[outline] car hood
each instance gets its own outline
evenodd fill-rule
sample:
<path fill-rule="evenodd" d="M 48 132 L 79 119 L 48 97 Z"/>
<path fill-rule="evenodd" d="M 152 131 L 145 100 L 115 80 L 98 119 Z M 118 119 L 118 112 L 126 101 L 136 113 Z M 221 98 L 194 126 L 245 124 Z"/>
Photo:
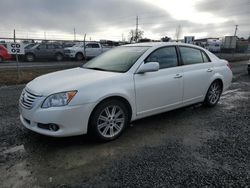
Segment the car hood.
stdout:
<path fill-rule="evenodd" d="M 84 49 L 81 47 L 67 47 L 69 48 L 65 48 L 65 50 L 70 50 L 75 51 Z"/>
<path fill-rule="evenodd" d="M 36 78 L 27 84 L 26 89 L 33 93 L 34 94 L 38 95 L 47 96 L 51 94 L 66 91 L 77 90 L 88 85 L 93 84 L 97 82 L 103 81 L 107 79 L 112 79 L 122 73 L 109 72 L 105 71 L 100 71 L 82 68 L 72 68 L 74 69 L 70 69 L 47 74 Z"/>

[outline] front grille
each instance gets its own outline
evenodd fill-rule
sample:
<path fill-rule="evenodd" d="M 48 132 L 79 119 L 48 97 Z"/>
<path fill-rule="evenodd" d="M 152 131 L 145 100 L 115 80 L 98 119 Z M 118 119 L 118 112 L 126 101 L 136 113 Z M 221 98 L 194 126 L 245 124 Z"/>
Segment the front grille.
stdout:
<path fill-rule="evenodd" d="M 33 94 L 30 92 L 29 92 L 25 89 L 24 89 L 21 95 L 20 100 L 20 101 L 24 108 L 28 109 L 32 109 L 33 108 L 36 101 L 40 96 L 38 95 Z"/>
<path fill-rule="evenodd" d="M 64 53 L 70 53 L 70 50 L 64 50 Z"/>

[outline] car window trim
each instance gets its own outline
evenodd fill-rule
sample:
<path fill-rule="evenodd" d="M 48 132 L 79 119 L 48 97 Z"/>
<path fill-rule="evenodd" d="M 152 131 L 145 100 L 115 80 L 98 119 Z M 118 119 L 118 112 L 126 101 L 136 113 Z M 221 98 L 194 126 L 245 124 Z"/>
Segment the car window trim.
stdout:
<path fill-rule="evenodd" d="M 159 70 L 168 69 L 169 68 L 173 68 L 181 66 L 180 61 L 178 54 L 178 53 L 176 45 L 171 45 L 167 46 L 163 46 L 158 48 L 154 50 L 148 55 L 147 56 L 143 61 L 144 65 L 146 63 L 145 60 L 152 54 L 156 51 L 163 48 L 174 47 L 175 49 L 177 60 L 177 66 L 171 67 L 160 68 Z"/>
<path fill-rule="evenodd" d="M 203 54 L 202 56 L 204 64 L 205 63 L 210 63 L 211 61 L 209 57 L 205 52 L 206 51 L 201 50 L 201 54 L 202 53 L 205 55 L 208 60 L 208 62 L 205 62 L 204 59 Z"/>
<path fill-rule="evenodd" d="M 186 66 L 198 64 L 207 63 L 211 63 L 211 60 L 204 50 L 202 49 L 191 46 L 179 45 L 177 45 L 178 51 L 181 61 L 181 66 Z M 209 62 L 204 62 L 204 60 L 202 54 L 201 55 L 203 62 L 201 63 L 190 64 L 186 65 L 184 64 L 182 56 L 180 51 L 180 47 L 192 48 L 198 50 L 200 50 L 200 52 L 203 52 L 206 56 L 208 58 Z"/>

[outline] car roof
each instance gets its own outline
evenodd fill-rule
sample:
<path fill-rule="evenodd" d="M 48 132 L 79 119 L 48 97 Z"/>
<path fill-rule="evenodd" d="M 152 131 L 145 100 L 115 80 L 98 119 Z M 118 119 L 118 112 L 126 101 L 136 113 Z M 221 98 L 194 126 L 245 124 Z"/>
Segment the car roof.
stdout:
<path fill-rule="evenodd" d="M 139 43 L 124 45 L 125 46 L 134 47 L 132 46 L 137 47 L 135 46 L 140 47 L 154 47 L 169 46 L 175 45 L 178 46 L 186 46 L 198 48 L 202 49 L 202 48 L 196 45 L 189 44 L 185 43 L 177 42 L 146 42 L 144 43 Z"/>

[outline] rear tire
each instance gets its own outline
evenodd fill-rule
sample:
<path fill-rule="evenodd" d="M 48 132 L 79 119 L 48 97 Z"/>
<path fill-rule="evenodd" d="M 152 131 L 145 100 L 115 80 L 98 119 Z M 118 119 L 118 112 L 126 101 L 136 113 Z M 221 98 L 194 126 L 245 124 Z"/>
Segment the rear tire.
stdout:
<path fill-rule="evenodd" d="M 125 104 L 118 100 L 106 100 L 98 105 L 93 112 L 90 119 L 90 131 L 98 140 L 105 141 L 109 141 L 114 140 L 120 136 L 125 128 L 128 124 L 129 120 L 129 114 L 128 110 L 125 105 Z"/>
<path fill-rule="evenodd" d="M 204 102 L 204 105 L 210 107 L 211 107 L 215 106 L 218 102 L 222 93 L 222 85 L 220 81 L 217 80 L 213 82 L 212 83 L 209 88 L 206 95 Z"/>
<path fill-rule="evenodd" d="M 0 63 L 3 62 L 3 59 L 0 55 Z"/>
<path fill-rule="evenodd" d="M 55 59 L 56 57 L 56 61 L 62 61 L 63 59 L 63 55 L 61 53 L 57 53 Z"/>
<path fill-rule="evenodd" d="M 36 59 L 35 58 L 34 54 L 29 53 L 25 55 L 25 57 L 26 61 L 31 62 L 32 62 Z"/>

